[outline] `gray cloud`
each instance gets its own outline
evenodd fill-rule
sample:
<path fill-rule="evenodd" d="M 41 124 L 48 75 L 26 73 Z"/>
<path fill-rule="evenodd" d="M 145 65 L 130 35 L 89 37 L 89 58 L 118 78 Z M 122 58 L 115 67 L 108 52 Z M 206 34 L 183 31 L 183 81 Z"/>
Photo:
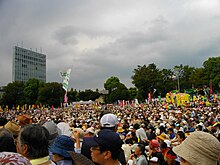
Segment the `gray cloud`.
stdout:
<path fill-rule="evenodd" d="M 63 1 L 57 0 L 50 1 L 40 0 L 34 0 L 30 1 L 26 0 L 15 1 L 11 0 L 4 0 L 0 2 L 0 36 L 1 40 L 0 49 L 0 75 L 1 77 L 0 86 L 5 85 L 12 80 L 12 47 L 17 44 L 21 46 L 22 40 L 24 48 L 30 48 L 40 50 L 40 47 L 47 56 L 47 81 L 56 81 L 61 82 L 59 71 L 69 67 L 73 68 L 72 69 L 70 86 L 77 89 L 93 88 L 91 89 L 103 88 L 103 84 L 108 77 L 113 76 L 117 76 L 128 86 L 132 86 L 131 79 L 133 69 L 140 65 L 152 63 L 156 63 L 159 68 L 171 68 L 175 65 L 182 64 L 198 67 L 202 67 L 202 62 L 212 56 L 220 56 L 220 50 L 219 46 L 220 38 L 220 2 L 217 0 L 205 0 L 199 1 L 195 0 L 177 1 L 153 1 L 111 0 L 107 1 L 95 0 L 76 1 L 68 0 Z"/>

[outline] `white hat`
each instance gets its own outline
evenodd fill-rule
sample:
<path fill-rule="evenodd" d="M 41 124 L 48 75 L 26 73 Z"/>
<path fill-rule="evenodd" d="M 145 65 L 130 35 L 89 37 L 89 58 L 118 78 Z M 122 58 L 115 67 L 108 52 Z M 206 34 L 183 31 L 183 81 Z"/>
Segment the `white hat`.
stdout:
<path fill-rule="evenodd" d="M 101 126 L 104 127 L 114 127 L 118 124 L 118 120 L 116 115 L 112 114 L 106 114 L 103 116 L 102 117 L 100 121 Z"/>
<path fill-rule="evenodd" d="M 168 145 L 166 146 L 170 148 L 171 146 L 171 142 L 170 141 L 166 139 L 166 140 L 163 141 Z"/>
<path fill-rule="evenodd" d="M 158 162 L 158 158 L 156 157 L 152 157 L 150 160 L 150 162 Z"/>
<path fill-rule="evenodd" d="M 88 128 L 86 131 L 87 133 L 91 133 L 94 134 L 95 133 L 95 129 L 92 127 Z"/>

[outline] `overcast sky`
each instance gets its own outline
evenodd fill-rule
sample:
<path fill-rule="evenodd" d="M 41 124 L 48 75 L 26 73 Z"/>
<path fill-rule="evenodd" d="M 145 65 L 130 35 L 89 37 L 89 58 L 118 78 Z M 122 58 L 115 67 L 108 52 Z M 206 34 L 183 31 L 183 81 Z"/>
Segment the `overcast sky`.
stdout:
<path fill-rule="evenodd" d="M 154 63 L 160 68 L 171 68 L 175 65 L 183 64 L 197 67 L 201 67 L 203 62 L 210 57 L 220 55 L 220 0 L 0 0 L 0 86 L 6 85 L 12 81 L 12 60 L 13 46 L 17 45 L 21 46 L 22 40 L 24 48 L 40 51 L 41 47 L 43 53 L 47 55 L 47 82 L 55 81 L 62 82 L 59 71 L 72 67 L 72 71 L 70 81 L 70 86 L 78 90 L 91 89 L 104 89 L 103 85 L 107 78 L 111 76 L 117 76 L 128 87 L 132 86 L 131 81 L 132 71 L 139 65 Z"/>

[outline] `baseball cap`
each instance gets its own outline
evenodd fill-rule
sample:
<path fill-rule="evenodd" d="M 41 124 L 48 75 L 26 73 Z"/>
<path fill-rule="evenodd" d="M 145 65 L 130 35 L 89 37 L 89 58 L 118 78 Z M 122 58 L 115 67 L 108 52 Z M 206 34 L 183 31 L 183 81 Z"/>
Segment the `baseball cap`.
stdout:
<path fill-rule="evenodd" d="M 101 127 L 109 127 L 107 128 L 111 127 L 115 127 L 118 123 L 118 120 L 116 115 L 112 114 L 106 114 L 103 116 L 102 117 L 100 121 Z"/>
<path fill-rule="evenodd" d="M 116 151 L 120 149 L 121 149 L 123 142 L 118 134 L 111 130 L 107 129 L 102 129 L 104 130 L 99 131 L 97 135 L 92 138 L 85 139 L 90 142 L 88 142 L 89 145 L 93 147 L 98 146 L 103 147 L 105 149 L 112 151 Z"/>

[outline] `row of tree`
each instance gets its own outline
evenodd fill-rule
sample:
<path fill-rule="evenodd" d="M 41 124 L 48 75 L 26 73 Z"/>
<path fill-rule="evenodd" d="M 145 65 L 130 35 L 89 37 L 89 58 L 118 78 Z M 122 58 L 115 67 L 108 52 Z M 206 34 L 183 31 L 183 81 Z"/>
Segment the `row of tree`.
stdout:
<path fill-rule="evenodd" d="M 113 102 L 117 100 L 127 100 L 137 98 L 143 101 L 147 98 L 150 92 L 151 97 L 159 97 L 157 96 L 165 97 L 166 93 L 174 90 L 179 90 L 179 92 L 184 92 L 186 89 L 199 88 L 202 90 L 206 87 L 212 86 L 213 92 L 216 93 L 219 91 L 220 83 L 220 57 L 212 57 L 207 60 L 203 63 L 203 67 L 199 68 L 192 67 L 188 65 L 183 66 L 183 65 L 176 66 L 172 69 L 159 69 L 154 63 L 147 65 L 139 66 L 133 71 L 133 75 L 131 76 L 132 82 L 136 88 L 131 88 L 127 89 L 125 85 L 121 83 L 117 77 L 111 77 L 106 81 L 104 85 L 105 89 L 109 90 L 109 94 L 107 96 L 107 102 Z"/>
<path fill-rule="evenodd" d="M 9 108 L 14 107 L 12 106 L 17 107 L 17 105 L 35 105 L 33 104 L 42 105 L 47 105 L 52 106 L 52 105 L 56 107 L 61 106 L 61 103 L 63 103 L 65 91 L 64 90 L 61 83 L 53 82 L 51 82 L 45 83 L 39 80 L 35 79 L 29 79 L 27 83 L 17 82 L 13 82 L 4 87 L 4 93 L 1 100 L 0 101 L 0 105 L 7 106 L 8 104 Z M 68 93 L 69 102 L 84 100 L 93 100 L 97 99 L 100 95 L 97 91 L 88 90 L 82 91 L 78 91 L 71 89 Z"/>
<path fill-rule="evenodd" d="M 180 92 L 184 92 L 184 89 L 197 88 L 199 87 L 202 88 L 211 84 L 214 92 L 218 92 L 220 85 L 220 57 L 212 57 L 207 60 L 203 63 L 203 67 L 199 68 L 192 67 L 187 65 L 183 66 L 183 65 L 176 66 L 172 69 L 159 69 L 154 63 L 147 65 L 139 66 L 133 71 L 133 75 L 131 76 L 132 82 L 135 87 L 128 88 L 122 83 L 118 77 L 112 77 L 108 78 L 104 84 L 104 88 L 109 91 L 105 96 L 105 101 L 108 103 L 113 103 L 119 100 L 129 100 L 137 98 L 141 100 L 148 98 L 148 94 L 151 93 L 152 97 L 165 96 L 167 92 L 180 88 Z M 17 82 L 13 82 L 4 87 L 4 93 L 2 98 L 0 101 L 0 105 L 7 105 L 11 107 L 14 105 L 22 105 L 26 104 L 30 105 L 35 104 L 46 104 L 50 105 L 59 106 L 63 101 L 63 97 L 65 92 L 62 88 L 62 84 L 55 82 L 44 83 L 36 79 L 30 79 L 27 83 Z M 98 88 L 95 92 L 90 89 L 86 89 L 85 91 L 79 91 L 71 89 L 68 93 L 68 98 L 69 102 L 84 100 L 93 100 L 97 99 L 101 95 L 98 91 Z"/>

